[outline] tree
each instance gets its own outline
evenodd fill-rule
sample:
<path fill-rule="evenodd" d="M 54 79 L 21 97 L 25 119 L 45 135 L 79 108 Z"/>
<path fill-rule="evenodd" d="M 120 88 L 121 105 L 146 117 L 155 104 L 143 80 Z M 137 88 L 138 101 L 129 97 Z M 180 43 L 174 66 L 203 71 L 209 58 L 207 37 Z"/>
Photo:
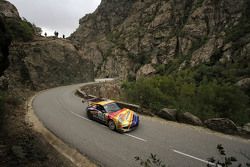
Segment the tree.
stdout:
<path fill-rule="evenodd" d="M 40 36 L 42 34 L 42 30 L 39 26 L 38 28 L 34 23 L 32 25 L 35 32 L 35 34 Z"/>

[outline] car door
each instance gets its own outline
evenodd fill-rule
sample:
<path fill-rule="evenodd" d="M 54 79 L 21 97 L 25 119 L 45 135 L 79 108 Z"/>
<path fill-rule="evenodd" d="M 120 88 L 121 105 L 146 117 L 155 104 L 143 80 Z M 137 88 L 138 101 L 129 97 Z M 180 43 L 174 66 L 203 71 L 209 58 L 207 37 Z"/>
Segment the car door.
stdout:
<path fill-rule="evenodd" d="M 97 116 L 96 117 L 99 121 L 104 122 L 105 122 L 105 112 L 106 114 L 104 107 L 100 105 L 97 105 L 96 108 L 98 112 L 97 111 Z"/>

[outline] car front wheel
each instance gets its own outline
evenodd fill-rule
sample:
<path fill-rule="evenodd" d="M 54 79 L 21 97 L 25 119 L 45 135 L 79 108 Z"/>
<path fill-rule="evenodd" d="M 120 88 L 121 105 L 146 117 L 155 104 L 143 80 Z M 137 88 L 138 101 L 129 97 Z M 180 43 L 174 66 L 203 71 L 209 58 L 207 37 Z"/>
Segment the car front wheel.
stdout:
<path fill-rule="evenodd" d="M 116 128 L 114 121 L 110 120 L 108 123 L 109 130 L 110 129 L 114 131 Z"/>

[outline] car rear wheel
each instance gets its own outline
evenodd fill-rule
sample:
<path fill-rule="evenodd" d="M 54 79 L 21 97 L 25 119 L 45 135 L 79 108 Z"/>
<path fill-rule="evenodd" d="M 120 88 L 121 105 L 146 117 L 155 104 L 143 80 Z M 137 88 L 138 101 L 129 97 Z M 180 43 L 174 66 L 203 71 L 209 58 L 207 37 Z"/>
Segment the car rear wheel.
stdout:
<path fill-rule="evenodd" d="M 87 117 L 92 120 L 93 118 L 93 117 L 89 110 L 87 112 Z"/>
<path fill-rule="evenodd" d="M 108 123 L 109 130 L 110 129 L 114 131 L 116 128 L 114 121 L 110 120 Z"/>

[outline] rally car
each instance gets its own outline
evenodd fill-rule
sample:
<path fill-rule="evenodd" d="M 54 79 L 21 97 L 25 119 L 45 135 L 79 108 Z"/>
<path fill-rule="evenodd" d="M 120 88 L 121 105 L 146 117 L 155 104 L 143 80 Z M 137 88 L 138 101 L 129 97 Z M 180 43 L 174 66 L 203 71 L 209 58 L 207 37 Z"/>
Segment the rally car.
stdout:
<path fill-rule="evenodd" d="M 129 109 L 125 108 L 121 108 L 115 101 L 109 100 L 104 100 L 102 101 L 96 102 L 94 101 L 90 102 L 86 110 L 87 111 L 87 115 L 89 119 L 98 121 L 99 122 L 106 124 L 111 130 L 116 130 L 120 132 L 127 132 L 132 130 L 136 128 L 139 124 L 139 116 L 133 111 Z"/>

